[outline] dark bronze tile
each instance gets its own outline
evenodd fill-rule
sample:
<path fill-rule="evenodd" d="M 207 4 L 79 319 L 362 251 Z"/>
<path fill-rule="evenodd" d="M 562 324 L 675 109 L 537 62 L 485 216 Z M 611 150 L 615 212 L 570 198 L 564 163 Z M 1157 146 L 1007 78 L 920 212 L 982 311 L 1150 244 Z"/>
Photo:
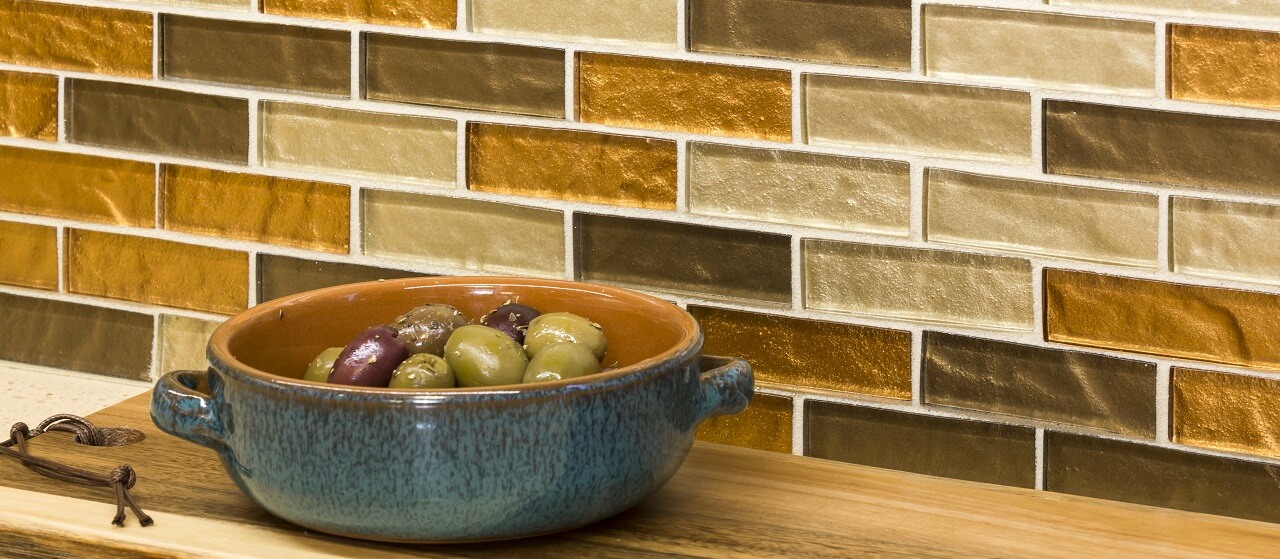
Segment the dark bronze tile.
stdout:
<path fill-rule="evenodd" d="M 792 453 L 792 430 L 793 400 L 788 397 L 756 393 L 746 411 L 738 414 L 713 417 L 704 422 L 697 430 L 697 439 L 704 441 L 785 453 Z"/>
<path fill-rule="evenodd" d="M 351 34 L 347 32 L 287 25 L 252 23 L 163 14 L 161 18 L 161 73 L 165 77 L 318 93 L 349 97 L 351 90 Z"/>
<path fill-rule="evenodd" d="M 1045 488 L 1051 491 L 1119 501 L 1272 522 L 1280 522 L 1280 465 L 1196 454 L 1175 449 L 1050 431 L 1046 433 Z"/>
<path fill-rule="evenodd" d="M 153 318 L 149 315 L 74 303 L 0 294 L 0 359 L 64 369 L 70 369 L 125 378 L 145 380 L 149 377 L 153 337 Z"/>
<path fill-rule="evenodd" d="M 258 300 L 262 302 L 306 291 L 350 283 L 424 276 L 428 274 L 347 263 L 322 261 L 267 254 L 260 254 L 258 258 L 257 271 Z"/>
<path fill-rule="evenodd" d="M 828 0 L 688 0 L 690 50 L 709 52 L 766 56 L 821 62 L 902 68 L 910 67 L 912 12 L 910 0 L 846 0 L 835 2 Z"/>
<path fill-rule="evenodd" d="M 811 400 L 805 402 L 805 455 L 871 466 L 974 481 L 1031 488 L 1035 483 L 1035 432 L 1033 428 L 969 420 L 955 419 Z"/>

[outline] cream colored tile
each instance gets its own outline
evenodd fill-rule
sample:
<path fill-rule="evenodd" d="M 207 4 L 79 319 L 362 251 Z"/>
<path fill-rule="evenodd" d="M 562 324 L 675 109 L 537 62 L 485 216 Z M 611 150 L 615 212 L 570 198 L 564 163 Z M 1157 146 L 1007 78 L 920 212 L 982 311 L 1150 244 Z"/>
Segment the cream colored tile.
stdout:
<path fill-rule="evenodd" d="M 1172 244 L 1171 253 L 1175 272 L 1275 284 L 1280 284 L 1280 206 L 1227 202 L 1192 198 L 1176 197 L 1172 201 Z"/>
<path fill-rule="evenodd" d="M 221 322 L 204 320 L 174 315 L 160 315 L 160 357 L 159 374 L 165 374 L 171 371 L 184 370 L 205 370 L 209 365 L 205 353 L 209 338 Z"/>

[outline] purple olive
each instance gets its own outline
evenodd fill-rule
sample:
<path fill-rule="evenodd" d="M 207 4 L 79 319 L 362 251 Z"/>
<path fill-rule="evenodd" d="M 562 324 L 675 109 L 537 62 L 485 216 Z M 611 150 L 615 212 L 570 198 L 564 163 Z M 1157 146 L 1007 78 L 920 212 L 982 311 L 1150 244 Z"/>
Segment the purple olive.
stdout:
<path fill-rule="evenodd" d="M 405 343 L 396 338 L 396 331 L 386 326 L 376 326 L 363 331 L 344 348 L 336 360 L 328 382 L 335 384 L 378 387 L 388 386 L 395 368 L 410 355 Z"/>
<path fill-rule="evenodd" d="M 524 343 L 526 329 L 531 321 L 541 315 L 540 311 L 532 307 L 516 303 L 505 303 L 480 319 L 480 324 L 504 332 L 520 344 Z"/>

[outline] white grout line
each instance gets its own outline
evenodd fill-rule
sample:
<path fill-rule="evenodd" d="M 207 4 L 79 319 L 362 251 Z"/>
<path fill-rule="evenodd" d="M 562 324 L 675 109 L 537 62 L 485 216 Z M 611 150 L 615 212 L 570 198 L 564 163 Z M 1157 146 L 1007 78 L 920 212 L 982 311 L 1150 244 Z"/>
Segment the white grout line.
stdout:
<path fill-rule="evenodd" d="M 802 395 L 795 395 L 793 399 L 792 434 L 792 454 L 797 455 L 804 455 L 805 449 L 805 423 L 804 419 L 806 398 Z"/>
<path fill-rule="evenodd" d="M 792 121 L 791 134 L 792 136 L 791 143 L 795 145 L 801 145 L 805 143 L 807 139 L 806 137 L 804 97 L 804 80 L 800 72 L 792 72 L 791 77 L 791 115 Z"/>
<path fill-rule="evenodd" d="M 564 278 L 571 280 L 576 280 L 576 236 L 574 228 L 574 216 L 572 211 L 565 211 L 563 215 L 564 220 L 565 268 Z"/>
<path fill-rule="evenodd" d="M 1156 440 L 1163 443 L 1172 441 L 1170 429 L 1172 417 L 1171 400 L 1171 365 L 1164 363 L 1157 365 L 1156 386 Z"/>
<path fill-rule="evenodd" d="M 690 8 L 688 0 L 675 0 L 676 10 L 676 30 L 677 50 L 682 51 L 688 51 L 691 47 L 691 38 L 689 32 L 689 12 Z"/>
<path fill-rule="evenodd" d="M 258 296 L 258 278 L 259 274 L 258 269 L 258 262 L 259 256 L 256 251 L 251 251 L 247 253 L 248 264 L 247 268 L 248 302 L 248 306 L 253 307 L 259 303 Z"/>
<path fill-rule="evenodd" d="M 350 70 L 350 99 L 355 100 L 359 100 L 364 98 L 363 88 L 364 64 L 363 55 L 362 34 L 358 31 L 351 31 L 349 62 Z"/>
<path fill-rule="evenodd" d="M 1155 73 L 1154 82 L 1156 89 L 1156 97 L 1168 99 L 1168 92 L 1169 76 L 1167 75 L 1168 65 L 1168 21 L 1162 18 L 1155 21 L 1155 39 L 1154 62 Z"/>
<path fill-rule="evenodd" d="M 163 14 L 157 11 L 153 13 L 152 24 L 153 28 L 152 39 L 152 77 L 158 79 L 162 79 L 162 59 L 163 55 L 162 48 L 163 43 L 162 28 Z"/>
<path fill-rule="evenodd" d="M 349 220 L 350 224 L 349 233 L 349 255 L 358 255 L 362 253 L 364 245 L 363 232 L 363 228 L 364 216 L 362 211 L 363 205 L 361 200 L 363 190 L 359 187 L 354 185 L 349 187 Z"/>
<path fill-rule="evenodd" d="M 577 109 L 577 52 L 572 49 L 565 49 L 565 120 L 568 122 L 575 122 L 578 120 Z"/>
<path fill-rule="evenodd" d="M 914 241 L 926 242 L 928 238 L 927 223 L 927 208 L 928 202 L 927 197 L 926 180 L 927 166 L 913 163 L 909 168 L 909 205 L 909 238 Z"/>
<path fill-rule="evenodd" d="M 456 162 L 455 165 L 455 178 L 453 188 L 460 191 L 469 191 L 468 162 L 467 158 L 468 154 L 468 129 L 471 122 L 460 118 L 457 122 L 455 153 Z"/>
<path fill-rule="evenodd" d="M 1045 443 L 1046 435 L 1045 429 L 1038 427 L 1035 431 L 1035 483 L 1034 488 L 1038 490 L 1045 490 L 1046 466 L 1045 462 L 1046 452 L 1046 447 Z"/>
<path fill-rule="evenodd" d="M 1032 323 L 1033 327 L 1031 334 L 1033 339 L 1042 344 L 1041 340 L 1046 340 L 1045 317 L 1046 316 L 1045 301 L 1043 295 L 1044 266 L 1033 264 L 1031 268 L 1031 291 L 1033 299 L 1033 303 L 1032 307 L 1033 313 Z"/>
<path fill-rule="evenodd" d="M 153 381 L 158 380 L 159 376 L 165 373 L 160 373 L 161 365 L 161 355 L 163 347 L 163 322 L 161 314 L 156 314 L 153 318 L 153 337 L 151 349 L 151 364 L 148 373 L 148 378 Z"/>
<path fill-rule="evenodd" d="M 1157 234 L 1157 261 L 1159 269 L 1163 272 L 1172 273 L 1173 267 L 1173 229 L 1172 202 L 1169 193 L 1161 193 L 1159 196 Z"/>
<path fill-rule="evenodd" d="M 677 167 L 676 180 L 676 213 L 685 214 L 689 213 L 690 183 L 690 173 L 691 165 L 689 152 L 690 148 L 689 143 L 685 141 L 676 141 L 676 163 Z"/>
<path fill-rule="evenodd" d="M 470 0 L 458 0 L 456 10 L 456 29 L 464 32 L 469 31 L 471 26 L 470 17 Z"/>
<path fill-rule="evenodd" d="M 66 247 L 67 232 L 65 227 L 59 226 L 55 228 L 57 259 L 58 266 L 57 273 L 57 292 L 62 293 L 67 293 L 67 281 L 66 274 L 68 257 Z"/>
<path fill-rule="evenodd" d="M 67 80 L 66 76 L 58 75 L 57 104 L 55 119 L 56 119 L 57 143 L 63 143 L 67 142 L 67 135 L 69 126 L 70 112 L 68 101 Z"/>
<path fill-rule="evenodd" d="M 924 6 L 923 0 L 911 0 L 911 22 L 912 38 L 910 50 L 910 73 L 926 75 L 925 60 L 925 33 L 923 16 Z"/>
<path fill-rule="evenodd" d="M 911 334 L 910 370 L 911 380 L 911 401 L 915 407 L 923 408 L 925 404 L 925 385 L 924 359 L 925 355 L 924 333 L 923 329 L 912 329 Z"/>

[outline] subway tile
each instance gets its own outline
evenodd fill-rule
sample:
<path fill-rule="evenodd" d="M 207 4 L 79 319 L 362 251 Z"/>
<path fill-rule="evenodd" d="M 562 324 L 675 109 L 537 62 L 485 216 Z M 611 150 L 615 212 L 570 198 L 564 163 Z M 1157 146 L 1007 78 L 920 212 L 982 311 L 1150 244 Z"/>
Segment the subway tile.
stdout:
<path fill-rule="evenodd" d="M 738 414 L 713 417 L 702 423 L 697 430 L 697 440 L 791 454 L 792 446 L 792 422 L 793 406 L 792 399 L 788 397 L 756 393 L 745 411 Z"/>
<path fill-rule="evenodd" d="M 246 253 L 163 240 L 84 230 L 70 229 L 67 233 L 66 260 L 67 288 L 69 292 L 226 314 L 231 314 L 245 309 L 247 304 L 248 260 Z"/>
<path fill-rule="evenodd" d="M 577 113 L 582 122 L 780 141 L 791 141 L 791 79 L 788 71 L 644 57 L 585 52 L 577 54 Z"/>
<path fill-rule="evenodd" d="M 206 356 L 206 348 L 210 337 L 221 322 L 174 315 L 162 314 L 160 318 L 159 353 L 159 367 L 158 374 L 165 374 L 172 371 L 187 370 L 203 371 L 210 366 Z"/>
<path fill-rule="evenodd" d="M 57 69 L 146 78 L 152 76 L 152 13 L 28 0 L 0 0 L 0 62 Z"/>
<path fill-rule="evenodd" d="M 811 74 L 803 75 L 806 142 L 813 145 L 844 146 L 1014 163 L 1029 163 L 1031 151 L 1031 97 L 1025 92 L 921 82 Z"/>
<path fill-rule="evenodd" d="M 1050 431 L 1046 433 L 1045 488 L 1050 491 L 1132 503 L 1280 523 L 1280 465 L 1268 464 L 1192 453 L 1171 448 Z"/>
<path fill-rule="evenodd" d="M 162 175 L 163 227 L 171 230 L 239 239 L 346 254 L 350 245 L 350 189 L 344 185 L 243 173 L 234 173 L 187 166 L 166 165 Z"/>
<path fill-rule="evenodd" d="M 1034 487 L 1036 462 L 1035 432 L 1033 428 L 969 420 L 956 419 L 812 400 L 804 403 L 805 429 L 804 455 L 870 466 L 959 479 L 1029 488 Z"/>
<path fill-rule="evenodd" d="M 674 0 L 471 0 L 469 17 L 471 29 L 481 33 L 510 36 L 611 44 L 630 44 L 667 49 L 676 49 L 678 3 Z"/>
<path fill-rule="evenodd" d="M 69 369 L 130 379 L 147 380 L 150 372 L 154 330 L 152 315 L 117 310 L 70 302 L 42 299 L 0 293 L 0 359 L 63 369 Z"/>
<path fill-rule="evenodd" d="M 694 51 L 776 57 L 818 62 L 886 67 L 906 69 L 910 67 L 912 11 L 910 0 L 856 0 L 837 2 L 826 0 L 689 0 L 689 47 Z"/>
<path fill-rule="evenodd" d="M 832 322 L 812 320 L 703 306 L 690 306 L 689 311 L 697 320 L 705 335 L 703 351 L 708 354 L 737 356 L 750 362 L 757 381 L 848 392 L 903 400 L 911 398 L 911 332 Z"/>
<path fill-rule="evenodd" d="M 446 40 L 373 33 L 365 33 L 364 38 L 364 90 L 368 99 L 462 108 L 561 118 L 565 117 L 565 54 L 564 50 L 498 43 Z"/>
<path fill-rule="evenodd" d="M 0 210 L 120 225 L 151 227 L 155 224 L 155 164 L 86 155 L 0 146 L 0 196 Z"/>
<path fill-rule="evenodd" d="M 968 78 L 1020 86 L 1033 85 L 1061 89 L 1149 96 L 1155 94 L 1155 28 L 1151 22 L 1095 17 L 1085 17 L 1028 11 L 933 4 L 927 4 L 923 14 L 925 74 L 944 78 Z"/>
<path fill-rule="evenodd" d="M 906 162 L 693 142 L 687 147 L 690 154 L 688 196 L 689 211 L 696 214 L 793 224 L 831 229 L 903 236 L 909 234 L 910 206 L 910 185 L 909 166 Z"/>
<path fill-rule="evenodd" d="M 1044 169 L 1046 173 L 1139 181 L 1263 194 L 1280 194 L 1280 159 L 1274 156 L 1280 149 L 1280 121 L 1235 118 L 1053 100 L 1046 100 L 1044 111 Z"/>
<path fill-rule="evenodd" d="M 1139 437 L 1153 438 L 1156 431 L 1156 368 L 1154 363 L 935 332 L 926 332 L 924 346 L 924 403 L 1083 426 Z"/>
<path fill-rule="evenodd" d="M 1158 253 L 1159 203 L 1157 195 L 1091 188 L 930 168 L 926 170 L 926 238 L 930 241 L 1097 262 L 1155 268 Z"/>
<path fill-rule="evenodd" d="M 1226 451 L 1256 454 L 1273 458 L 1280 458 L 1280 378 L 1264 378 L 1187 368 L 1173 367 L 1172 371 L 1171 394 L 1171 439 L 1178 443 Z"/>
<path fill-rule="evenodd" d="M 1181 0 L 1174 2 L 1167 0 L 1044 0 L 1049 4 L 1137 12 L 1145 14 L 1164 14 L 1200 17 L 1220 16 L 1245 19 L 1260 18 L 1274 19 L 1280 11 L 1280 1 L 1274 0 Z"/>
<path fill-rule="evenodd" d="M 574 213 L 575 254 L 578 279 L 719 299 L 742 300 L 768 305 L 787 305 L 791 299 L 791 270 L 790 237 L 783 235 L 671 222 L 581 213 Z"/>
<path fill-rule="evenodd" d="M 674 141 L 572 130 L 474 123 L 468 125 L 467 169 L 469 189 L 478 191 L 658 209 L 676 210 L 677 170 L 677 147 Z"/>
<path fill-rule="evenodd" d="M 57 290 L 59 277 L 58 256 L 57 228 L 31 224 L 4 221 L 0 221 L 0 283 L 40 289 Z"/>
<path fill-rule="evenodd" d="M 161 14 L 162 58 L 160 70 L 163 77 L 199 81 L 223 83 L 280 90 L 316 93 L 349 97 L 351 90 L 351 36 L 350 32 L 288 25 L 254 23 Z"/>
<path fill-rule="evenodd" d="M 1032 278 L 1030 262 L 1025 259 L 926 249 L 919 249 L 811 239 L 803 239 L 802 244 L 804 271 L 805 307 L 811 309 L 930 322 L 967 325 L 995 329 L 1028 330 L 1032 329 Z"/>
<path fill-rule="evenodd" d="M 1280 108 L 1280 86 L 1276 82 L 1276 76 L 1280 74 L 1280 33 L 1250 30 L 1171 24 L 1168 30 L 1168 97 L 1175 99 Z"/>
<path fill-rule="evenodd" d="M 1280 341 L 1274 334 L 1275 313 L 1280 306 L 1280 296 L 1256 292 L 1171 283 L 1058 269 L 1045 269 L 1045 337 L 1049 341 L 1254 367 L 1280 367 Z"/>
<path fill-rule="evenodd" d="M 177 90 L 121 83 L 68 79 L 66 83 L 67 140 L 74 143 L 242 164 L 247 163 L 249 136 L 248 103 L 245 99 L 194 93 Z"/>
<path fill-rule="evenodd" d="M 53 75 L 0 70 L 0 136 L 56 141 L 58 134 L 58 77 Z"/>
<path fill-rule="evenodd" d="M 259 0 L 263 13 L 291 16 L 421 28 L 456 29 L 458 3 L 453 0 Z"/>
<path fill-rule="evenodd" d="M 269 254 L 259 254 L 257 264 L 257 280 L 258 300 L 263 302 L 307 291 L 352 283 L 381 280 L 420 277 L 427 274 L 341 262 L 322 261 Z"/>
<path fill-rule="evenodd" d="M 267 167 L 314 171 L 337 175 L 452 187 L 456 181 L 457 124 L 452 120 L 278 102 L 264 102 L 261 111 L 262 126 L 261 155 L 262 164 Z"/>
<path fill-rule="evenodd" d="M 1232 202 L 1180 197 L 1172 197 L 1171 202 L 1172 211 L 1171 234 L 1171 255 L 1175 272 L 1195 275 L 1235 279 L 1280 285 L 1280 216 L 1280 206 Z"/>
<path fill-rule="evenodd" d="M 547 277 L 563 277 L 565 272 L 564 218 L 562 212 L 509 204 L 386 191 L 363 190 L 364 250 L 368 254 L 495 273 L 523 274 Z M 414 223 L 430 225 L 422 227 L 405 227 Z"/>

